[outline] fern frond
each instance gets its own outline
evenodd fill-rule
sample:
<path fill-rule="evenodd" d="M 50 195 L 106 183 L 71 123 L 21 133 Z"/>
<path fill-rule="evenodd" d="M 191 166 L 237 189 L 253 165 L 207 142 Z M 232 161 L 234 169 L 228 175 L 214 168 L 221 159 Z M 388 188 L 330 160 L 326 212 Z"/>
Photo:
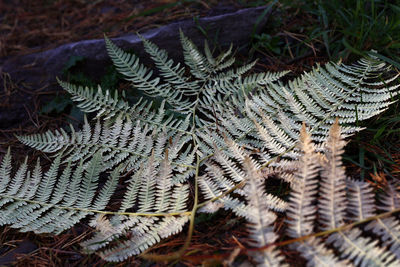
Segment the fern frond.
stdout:
<path fill-rule="evenodd" d="M 243 162 L 244 169 L 248 178 L 244 190 L 247 202 L 246 211 L 246 218 L 250 223 L 248 227 L 250 238 L 249 244 L 254 247 L 263 247 L 274 242 L 278 237 L 274 232 L 273 226 L 272 226 L 276 219 L 276 215 L 269 210 L 268 203 L 265 199 L 265 193 L 264 193 L 262 176 L 250 158 L 246 157 Z M 260 266 L 279 266 L 283 258 L 276 249 L 272 248 L 261 253 L 254 253 L 254 258 Z"/>
<path fill-rule="evenodd" d="M 235 87 L 240 88 L 244 88 L 248 91 L 250 92 L 257 88 L 258 85 L 267 85 L 278 80 L 290 72 L 288 71 L 281 71 L 283 72 L 278 72 L 270 73 L 272 72 L 260 73 L 252 74 L 248 76 L 238 79 L 235 82 Z"/>
<path fill-rule="evenodd" d="M 322 163 L 322 168 L 320 188 L 320 197 L 318 205 L 319 210 L 319 221 L 321 222 L 320 229 L 324 230 L 333 229 L 343 224 L 346 216 L 346 206 L 347 202 L 346 195 L 346 177 L 344 169 L 342 166 L 341 154 L 342 156 L 346 142 L 342 138 L 341 129 L 337 120 L 336 123 L 331 127 L 327 141 L 325 143 L 325 158 Z"/>
<path fill-rule="evenodd" d="M 155 128 L 151 130 L 146 126 L 142 127 L 139 120 L 135 127 L 130 120 L 122 120 L 119 116 L 111 127 L 107 126 L 105 122 L 101 123 L 99 120 L 93 130 L 86 120 L 82 130 L 77 132 L 71 127 L 71 133 L 69 136 L 64 130 L 35 135 L 18 137 L 21 142 L 36 149 L 49 153 L 62 154 L 66 161 L 78 161 L 81 159 L 91 158 L 96 152 L 100 151 L 103 155 L 104 165 L 103 169 L 113 168 L 123 162 L 123 168 L 130 170 L 137 170 L 141 163 L 148 160 L 152 151 L 154 150 L 156 160 L 160 162 L 164 157 L 164 152 L 170 140 L 172 145 L 170 149 L 169 159 L 174 166 L 174 170 L 178 171 L 183 175 L 174 177 L 182 181 L 190 177 L 193 173 L 195 168 L 191 165 L 194 159 L 194 151 L 189 152 L 190 144 L 184 151 L 183 149 L 192 138 L 188 135 L 182 135 Z"/>
<path fill-rule="evenodd" d="M 0 167 L 0 175 L 1 179 L 0 182 L 0 193 L 2 193 L 6 190 L 6 186 L 7 186 L 11 179 L 11 172 L 12 168 L 11 161 L 11 156 L 10 147 L 9 147 L 6 154 L 3 158 Z"/>
<path fill-rule="evenodd" d="M 224 72 L 220 73 L 217 74 L 212 80 L 213 80 L 215 84 L 217 84 L 222 81 L 228 81 L 233 80 L 238 77 L 240 77 L 245 74 L 253 68 L 256 63 L 256 60 L 252 62 L 244 65 L 234 69 L 230 69 Z M 234 58 L 232 61 L 228 61 L 228 63 L 221 66 L 217 66 L 216 70 L 220 71 L 219 70 L 231 67 L 234 61 Z"/>
<path fill-rule="evenodd" d="M 130 108 L 129 104 L 118 97 L 118 93 L 116 90 L 114 97 L 111 96 L 109 90 L 103 92 L 102 88 L 98 85 L 97 92 L 95 89 L 86 87 L 78 86 L 65 82 L 57 80 L 61 87 L 66 91 L 71 94 L 71 99 L 76 102 L 78 102 L 77 106 L 86 113 L 97 112 L 96 118 L 102 117 L 106 120 L 127 113 Z"/>
<path fill-rule="evenodd" d="M 335 255 L 333 251 L 329 249 L 324 245 L 320 239 L 315 238 L 311 238 L 304 242 L 299 242 L 295 247 L 307 261 L 307 266 L 325 266 L 327 267 L 332 266 L 341 267 L 350 266 L 354 266 L 347 260 L 339 260 Z"/>
<path fill-rule="evenodd" d="M 250 233 L 251 239 L 250 244 L 254 247 L 262 247 L 274 242 L 277 237 L 271 226 L 276 219 L 276 215 L 270 211 L 265 201 L 263 185 L 261 176 L 248 157 L 244 161 L 245 172 L 249 178 L 246 183 L 244 190 L 247 202 L 247 219 L 250 223 Z"/>
<path fill-rule="evenodd" d="M 288 211 L 288 237 L 302 240 L 291 245 L 305 258 L 310 266 L 348 266 L 350 260 L 361 266 L 373 266 L 398 265 L 400 224 L 396 216 L 377 219 L 375 209 L 392 212 L 400 206 L 397 189 L 390 186 L 379 205 L 375 205 L 374 195 L 368 184 L 347 180 L 341 161 L 344 144 L 343 138 L 361 129 L 357 123 L 385 110 L 399 93 L 398 76 L 390 74 L 390 67 L 375 58 L 361 59 L 357 64 L 349 65 L 329 63 L 315 68 L 296 79 L 286 82 L 279 81 L 287 72 L 244 75 L 254 66 L 255 61 L 236 68 L 232 48 L 216 57 L 206 42 L 203 54 L 181 31 L 184 58 L 188 70 L 168 58 L 167 52 L 148 40 L 143 39 L 144 46 L 158 69 L 157 74 L 139 62 L 139 58 L 120 49 L 106 37 L 105 41 L 108 52 L 116 67 L 137 88 L 152 97 L 163 98 L 160 108 L 153 110 L 153 102 L 142 99 L 133 105 L 107 90 L 78 87 L 64 82 L 59 82 L 84 112 L 95 112 L 97 119 L 91 126 L 86 118 L 81 129 L 61 129 L 35 135 L 17 137 L 25 144 L 54 156 L 49 169 L 42 171 L 39 160 L 31 171 L 27 159 L 16 171 L 12 172 L 10 151 L 5 155 L 0 166 L 0 225 L 8 224 L 23 231 L 58 233 L 73 226 L 87 217 L 95 230 L 93 236 L 81 244 L 89 252 L 95 252 L 108 261 L 120 261 L 148 250 L 163 239 L 181 231 L 190 218 L 190 237 L 196 211 L 214 212 L 221 207 L 249 220 L 250 246 L 257 248 L 249 254 L 259 265 L 278 266 L 284 260 L 274 243 L 279 238 L 273 227 L 278 212 Z M 267 180 L 275 178 L 288 182 L 292 190 L 289 203 L 270 193 Z M 363 229 L 344 230 L 344 222 L 351 221 L 357 224 L 367 219 L 373 221 Z M 326 238 L 307 238 L 318 229 L 335 233 Z M 118 201 L 108 207 L 121 179 L 125 185 L 118 188 Z M 365 229 L 380 237 L 382 242 L 364 237 Z M 193 177 L 195 189 L 188 183 Z M 310 134 L 306 133 L 305 124 L 309 126 Z M 188 203 L 195 203 L 189 211 Z M 340 253 L 341 261 L 334 255 Z"/>
<path fill-rule="evenodd" d="M 131 231 L 136 234 L 133 237 L 126 241 L 119 242 L 117 246 L 98 253 L 105 260 L 114 262 L 117 261 L 122 261 L 133 255 L 137 255 L 146 250 L 151 246 L 159 242 L 161 238 L 166 238 L 173 234 L 180 232 L 188 220 L 188 216 L 182 216 L 180 217 L 167 217 L 156 221 L 152 220 L 147 222 L 148 230 L 147 228 L 145 232 L 141 229 L 136 229 L 134 227 Z"/>
<path fill-rule="evenodd" d="M 348 181 L 349 189 L 349 205 L 348 210 L 350 214 L 349 218 L 353 221 L 359 221 L 369 217 L 372 217 L 376 215 L 375 206 L 375 194 L 373 193 L 373 189 L 368 183 L 357 181 Z M 386 218 L 374 220 L 364 227 L 366 231 L 371 230 L 379 236 L 382 240 L 384 245 L 389 248 L 396 256 L 400 260 L 400 221 L 394 217 L 388 217 Z M 387 194 L 381 197 L 383 203 L 387 202 L 392 203 L 394 199 L 398 199 L 397 192 L 392 185 L 388 185 Z M 390 211 L 395 209 L 396 207 L 383 205 L 382 208 L 385 211 Z"/>
<path fill-rule="evenodd" d="M 119 180 L 121 169 L 117 167 L 112 172 L 109 177 L 109 178 L 104 185 L 95 199 L 92 207 L 96 210 L 104 210 L 115 191 L 117 187 Z"/>
<path fill-rule="evenodd" d="M 155 92 L 160 91 L 159 79 L 151 79 L 152 71 L 148 70 L 145 66 L 139 63 L 139 59 L 135 55 L 126 53 L 126 52 L 119 48 L 106 37 L 105 36 L 106 47 L 109 54 L 115 65 L 122 74 L 127 76 L 134 84 L 136 86 L 146 91 Z"/>
<path fill-rule="evenodd" d="M 143 172 L 139 189 L 139 210 L 137 211 L 145 213 L 150 211 L 155 205 L 155 193 L 156 175 L 154 158 L 154 154 L 152 154 L 149 159 Z"/>
<path fill-rule="evenodd" d="M 340 231 L 329 236 L 327 242 L 333 244 L 340 252 L 342 258 L 346 258 L 353 261 L 356 265 L 363 266 L 399 266 L 400 262 L 395 258 L 395 255 L 378 246 L 378 240 L 371 240 L 371 238 L 366 238 L 361 236 L 361 231 L 357 228 L 344 232 Z"/>
<path fill-rule="evenodd" d="M 380 195 L 379 201 L 381 203 L 377 208 L 383 211 L 392 211 L 400 208 L 400 196 L 398 188 L 396 188 L 396 184 L 394 183 L 389 183 L 387 187 L 386 189 L 385 187 L 385 193 Z"/>
<path fill-rule="evenodd" d="M 399 260 L 400 256 L 400 222 L 394 217 L 389 217 L 387 218 L 374 220 L 365 227 L 366 232 L 370 230 L 374 233 L 380 237 L 383 242 L 383 245 L 389 249 Z"/>
<path fill-rule="evenodd" d="M 76 223 L 73 218 L 73 213 L 79 213 L 80 219 L 85 217 L 91 212 L 82 210 L 79 208 L 91 209 L 94 198 L 94 191 L 97 186 L 96 182 L 99 175 L 100 161 L 101 155 L 96 155 L 88 164 L 89 168 L 84 172 L 82 164 L 78 165 L 72 174 L 70 164 L 65 168 L 60 177 L 60 181 L 55 186 L 55 180 L 58 175 L 60 167 L 60 156 L 54 161 L 47 172 L 43 175 L 40 169 L 40 165 L 37 164 L 32 175 L 28 172 L 26 163 L 23 163 L 15 175 L 3 189 L 0 195 L 0 201 L 3 206 L 0 212 L 0 225 L 9 224 L 13 227 L 19 228 L 23 231 L 48 232 L 53 232 L 58 233 L 72 226 Z M 102 201 L 108 202 L 111 196 L 110 194 L 104 195 L 104 194 L 99 197 Z M 3 161 L 2 168 L 8 168 L 9 163 Z M 5 181 L 8 177 L 0 176 L 0 181 Z M 82 184 L 79 184 L 82 178 L 83 172 L 84 174 Z M 28 191 L 21 190 L 21 188 L 28 188 Z M 73 194 L 70 190 L 74 190 Z"/>
<path fill-rule="evenodd" d="M 375 195 L 372 187 L 368 183 L 360 181 L 351 180 L 347 180 L 347 184 L 348 192 L 347 191 L 348 199 L 348 205 L 347 210 L 349 214 L 348 219 L 352 221 L 360 221 L 369 217 L 372 217 L 376 215 L 375 198 L 374 200 Z"/>
<path fill-rule="evenodd" d="M 185 59 L 185 64 L 189 67 L 191 72 L 193 76 L 201 80 L 205 80 L 210 77 L 210 75 L 214 72 L 212 67 L 208 61 L 206 57 L 204 57 L 193 42 L 187 38 L 180 29 L 180 37 L 183 50 L 183 54 Z"/>
<path fill-rule="evenodd" d="M 284 258 L 277 249 L 273 246 L 259 252 L 251 253 L 250 254 L 253 258 L 258 264 L 257 266 L 280 267 L 283 267 L 288 265 L 282 263 L 284 259 Z"/>
<path fill-rule="evenodd" d="M 139 62 L 139 58 L 132 54 L 126 52 L 119 48 L 114 44 L 105 36 L 106 47 L 109 55 L 114 63 L 118 71 L 125 76 L 128 81 L 131 81 L 133 86 L 143 91 L 147 94 L 154 97 L 162 97 L 172 106 L 180 110 L 186 109 L 192 103 L 187 99 L 183 99 L 182 92 L 174 90 L 167 84 L 161 84 L 159 78 L 152 78 L 153 72 Z"/>
<path fill-rule="evenodd" d="M 317 193 L 319 164 L 318 163 L 319 159 L 311 142 L 311 137 L 306 131 L 304 123 L 301 132 L 300 147 L 302 152 L 304 153 L 301 157 L 298 164 L 298 170 L 296 171 L 290 199 L 290 203 L 287 212 L 289 219 L 287 223 L 289 224 L 288 235 L 294 238 L 296 238 L 313 233 L 314 221 L 316 218 L 316 210 L 312 203 L 314 200 Z"/>
<path fill-rule="evenodd" d="M 168 154 L 166 154 L 166 158 L 162 161 L 160 171 L 156 188 L 157 189 L 156 196 L 157 201 L 156 202 L 156 212 L 166 212 L 169 206 L 171 192 L 172 184 L 171 178 L 172 176 L 172 168 L 169 161 L 168 160 Z"/>
<path fill-rule="evenodd" d="M 70 162 L 62 172 L 59 181 L 55 185 L 55 177 L 59 175 L 61 158 L 60 156 L 53 162 L 48 171 L 42 173 L 39 162 L 37 164 L 31 175 L 27 168 L 27 163 L 23 164 L 16 173 L 13 178 L 9 178 L 11 170 L 10 155 L 6 155 L 0 167 L 1 171 L 0 181 L 5 184 L 0 193 L 0 199 L 2 206 L 0 213 L 0 225 L 8 224 L 23 231 L 47 232 L 58 233 L 71 227 L 89 215 L 98 214 L 92 222 L 93 226 L 97 228 L 98 232 L 91 240 L 84 243 L 87 248 L 105 249 L 103 255 L 106 259 L 107 249 L 112 250 L 115 239 L 128 234 L 132 236 L 132 240 L 139 241 L 135 249 L 129 248 L 125 255 L 122 250 L 109 258 L 111 260 L 116 257 L 125 258 L 135 253 L 139 253 L 160 240 L 181 231 L 183 226 L 188 220 L 189 216 L 164 216 L 160 218 L 153 216 L 126 218 L 116 213 L 109 219 L 103 214 L 113 214 L 113 212 L 103 212 L 115 191 L 120 175 L 121 167 L 116 168 L 108 177 L 104 185 L 100 187 L 98 182 L 103 164 L 101 153 L 96 152 L 84 168 L 82 159 L 79 164 L 73 167 Z M 123 212 L 134 209 L 140 214 L 144 215 L 148 213 L 161 215 L 165 212 L 172 212 L 178 214 L 186 211 L 189 192 L 189 186 L 180 184 L 173 184 L 171 174 L 172 170 L 168 158 L 165 158 L 161 165 L 155 162 L 153 153 L 148 164 L 139 170 L 139 175 L 134 175 L 129 186 L 120 209 Z M 163 180 L 157 190 L 154 186 L 158 176 Z M 101 241 L 101 245 L 89 243 L 94 240 Z M 170 185 L 165 188 L 160 186 Z"/>
<path fill-rule="evenodd" d="M 341 155 L 344 151 L 343 147 L 345 143 L 342 139 L 337 119 L 330 131 L 329 137 L 326 143 L 326 157 L 327 161 L 322 163 L 323 171 L 322 173 L 321 192 L 322 199 L 319 204 L 320 220 L 322 224 L 322 229 L 328 230 L 342 226 L 344 223 L 346 208 L 344 205 L 347 203 L 345 196 L 346 181 L 344 171 L 341 166 Z M 378 241 L 373 241 L 369 238 L 362 237 L 360 229 L 352 229 L 345 231 L 339 231 L 329 236 L 327 243 L 332 244 L 342 253 L 340 257 L 352 260 L 356 265 L 365 266 L 396 266 L 400 264 L 393 254 L 378 246 Z M 348 204 L 347 209 L 350 214 L 349 220 L 360 221 L 364 219 L 375 215 L 374 196 L 368 184 L 361 182 L 347 180 L 348 192 Z"/>
<path fill-rule="evenodd" d="M 302 121 L 310 126 L 313 140 L 319 143 L 323 142 L 328 136 L 330 126 L 334 123 L 336 116 L 343 125 L 342 130 L 345 136 L 349 135 L 361 129 L 355 125 L 356 121 L 364 120 L 384 111 L 398 93 L 398 84 L 394 84 L 393 74 L 386 78 L 384 85 L 377 86 L 369 84 L 370 79 L 387 70 L 388 66 L 374 59 L 363 59 L 356 64 L 349 66 L 330 63 L 322 67 L 318 66 L 311 71 L 292 81 L 287 84 L 269 82 L 265 85 L 253 85 L 253 89 L 249 91 L 255 93 L 244 102 L 236 101 L 233 106 L 220 105 L 215 109 L 218 116 L 219 131 L 227 131 L 233 134 L 229 137 L 236 141 L 255 138 L 261 142 L 258 148 L 263 149 L 267 148 L 269 154 L 276 155 L 285 154 L 285 157 L 296 158 L 296 153 L 292 154 L 287 152 L 293 151 L 294 145 L 298 139 Z M 225 125 L 224 120 L 231 121 L 232 113 L 239 117 L 239 123 Z M 236 130 L 237 134 L 232 128 L 240 129 L 236 125 L 246 125 L 247 132 Z M 351 74 L 347 73 L 348 69 L 356 69 Z"/>
<path fill-rule="evenodd" d="M 88 249 L 96 251 L 104 247 L 107 247 L 99 254 L 104 258 L 110 261 L 119 261 L 142 252 L 152 245 L 164 238 L 181 231 L 183 226 L 188 220 L 189 216 L 179 216 L 175 217 L 169 216 L 164 218 L 150 217 L 142 217 L 124 218 L 122 223 L 120 215 L 115 215 L 108 221 L 112 224 L 107 228 L 117 229 L 106 234 L 104 232 L 99 232 L 92 238 L 81 244 Z M 189 194 L 189 189 L 187 185 L 172 185 L 171 180 L 163 184 L 171 184 L 165 189 L 159 186 L 158 189 L 154 186 L 158 178 L 167 173 L 167 177 L 162 177 L 161 179 L 171 179 L 168 174 L 171 170 L 165 160 L 160 168 L 156 168 L 154 160 L 150 159 L 148 165 L 142 167 L 137 173 L 133 175 L 121 206 L 120 211 L 127 211 L 136 207 L 139 213 L 161 213 L 166 211 L 176 213 L 186 210 L 187 199 Z M 117 242 L 116 238 L 122 235 L 132 235 L 131 239 L 123 242 Z M 106 242 L 99 246 L 98 241 Z"/>
<path fill-rule="evenodd" d="M 248 153 L 231 140 L 225 137 L 225 141 L 229 146 L 229 151 L 221 151 L 216 148 L 212 161 L 206 162 L 206 174 L 200 177 L 199 178 L 199 186 L 203 193 L 206 199 L 213 199 L 218 198 L 215 204 L 210 204 L 203 208 L 203 211 L 208 212 L 223 207 L 226 209 L 230 209 L 238 215 L 244 217 L 251 216 L 251 210 L 249 211 L 243 201 L 235 197 L 222 196 L 224 192 L 228 191 L 240 182 L 244 182 L 253 178 L 250 174 L 251 173 L 244 171 L 245 161 L 249 161 L 254 168 L 260 168 L 260 165 L 254 160 L 249 157 Z M 279 198 L 270 194 L 264 193 L 262 196 L 265 206 L 274 211 L 284 211 L 287 207 L 287 203 Z M 246 196 L 246 192 L 239 188 L 232 191 L 235 193 L 242 196 Z M 257 174 L 260 180 L 264 179 L 263 174 L 259 171 Z"/>
<path fill-rule="evenodd" d="M 180 67 L 180 63 L 174 64 L 173 60 L 168 58 L 168 54 L 165 50 L 161 49 L 152 42 L 142 37 L 143 44 L 146 52 L 149 53 L 155 64 L 160 71 L 160 75 L 174 88 L 182 90 L 185 95 L 192 95 L 199 91 L 200 87 L 197 81 L 193 81 L 191 82 L 189 78 L 184 75 L 185 71 L 184 67 Z"/>
<path fill-rule="evenodd" d="M 73 101 L 77 102 L 80 109 L 86 113 L 97 112 L 96 118 L 101 118 L 105 121 L 120 117 L 124 119 L 129 118 L 132 120 L 140 120 L 141 123 L 146 124 L 151 128 L 158 127 L 165 127 L 170 130 L 177 131 L 187 134 L 192 134 L 187 131 L 188 125 L 188 118 L 185 120 L 179 120 L 165 114 L 165 101 L 163 101 L 157 111 L 152 111 L 153 102 L 145 100 L 141 98 L 132 106 L 125 101 L 119 98 L 117 90 L 115 93 L 114 97 L 111 97 L 109 90 L 103 91 L 99 85 L 97 92 L 92 88 L 77 86 L 62 81 L 58 81 L 62 88 L 71 94 Z"/>
<path fill-rule="evenodd" d="M 318 180 L 317 180 L 319 168 L 319 156 L 315 151 L 315 149 L 311 142 L 311 137 L 306 131 L 305 123 L 300 133 L 300 140 L 299 147 L 303 154 L 301 156 L 298 163 L 298 168 L 294 176 L 291 195 L 287 214 L 289 218 L 287 222 L 289 227 L 287 231 L 288 235 L 293 238 L 298 238 L 302 236 L 310 234 L 314 231 L 314 223 L 316 219 L 317 211 L 315 208 L 314 203 L 318 192 L 317 187 Z M 299 251 L 304 258 L 308 260 L 308 266 L 348 266 L 334 256 L 333 252 L 325 247 L 320 239 L 316 238 L 306 240 L 293 244 L 292 247 Z"/>

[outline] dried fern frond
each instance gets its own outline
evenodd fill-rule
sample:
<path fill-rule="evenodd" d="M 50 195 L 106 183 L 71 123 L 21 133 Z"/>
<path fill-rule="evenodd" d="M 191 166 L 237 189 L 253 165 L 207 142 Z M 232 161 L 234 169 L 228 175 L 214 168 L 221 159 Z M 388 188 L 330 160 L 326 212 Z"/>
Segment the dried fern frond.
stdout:
<path fill-rule="evenodd" d="M 287 215 L 289 218 L 287 222 L 288 226 L 287 234 L 292 238 L 297 238 L 314 233 L 315 223 L 317 215 L 317 211 L 315 207 L 315 200 L 318 193 L 318 174 L 320 167 L 321 155 L 317 154 L 311 141 L 311 137 L 306 131 L 305 123 L 300 133 L 300 148 L 302 154 L 298 162 L 298 168 L 295 174 Z M 313 238 L 308 240 L 303 241 L 293 244 L 292 247 L 300 252 L 308 262 L 308 266 L 346 266 L 345 262 L 341 261 L 334 255 L 333 251 L 324 246 L 323 241 L 319 238 Z M 334 130 L 339 127 L 337 123 L 331 128 Z"/>
<path fill-rule="evenodd" d="M 243 190 L 245 194 L 247 202 L 246 209 L 246 218 L 249 222 L 249 227 L 250 245 L 253 247 L 263 247 L 273 243 L 278 237 L 274 230 L 273 225 L 276 219 L 276 215 L 271 210 L 265 193 L 263 179 L 260 172 L 250 158 L 246 157 L 243 162 L 243 166 L 248 178 L 245 186 Z M 283 259 L 279 252 L 276 248 L 272 247 L 267 250 L 260 252 L 253 253 L 253 256 L 260 266 L 280 266 Z"/>
<path fill-rule="evenodd" d="M 395 216 L 391 216 L 382 219 L 378 219 L 374 220 L 364 227 L 366 231 L 371 231 L 375 234 L 379 236 L 383 243 L 385 247 L 389 248 L 392 253 L 395 254 L 398 259 L 400 258 L 400 222 Z M 388 184 L 387 189 L 386 187 L 384 193 L 379 194 L 379 198 L 380 204 L 376 206 L 380 211 L 388 212 L 400 209 L 400 193 L 393 184 Z"/>
<path fill-rule="evenodd" d="M 396 266 L 400 265 L 399 250 L 399 221 L 395 216 L 384 218 L 376 217 L 375 193 L 369 183 L 347 179 L 341 161 L 345 143 L 337 119 L 335 124 L 330 129 L 328 138 L 324 144 L 323 154 L 317 153 L 311 141 L 311 136 L 307 133 L 304 123 L 301 131 L 299 147 L 300 157 L 297 162 L 297 169 L 294 174 L 294 178 L 287 211 L 287 234 L 291 238 L 300 240 L 291 244 L 289 248 L 296 249 L 306 259 L 308 266 L 351 266 L 350 261 L 359 266 Z M 246 178 L 245 193 L 246 203 L 240 208 L 247 211 L 246 215 L 249 221 L 254 223 L 249 226 L 250 232 L 249 236 L 254 244 L 259 244 L 260 236 L 254 234 L 254 230 L 256 219 L 265 223 L 270 222 L 272 209 L 267 206 L 266 197 L 257 197 L 266 194 L 267 190 L 260 181 L 259 170 L 247 158 L 243 170 L 253 173 Z M 380 209 L 387 212 L 397 210 L 399 202 L 399 192 L 393 185 L 389 185 L 387 193 L 382 199 Z M 360 228 L 347 229 L 341 228 L 348 222 L 362 222 L 371 221 L 367 226 Z M 274 234 L 268 225 L 257 227 L 268 232 L 271 239 L 268 244 L 274 244 Z M 326 239 L 319 237 L 312 237 L 320 229 L 330 234 Z M 379 241 L 370 237 L 370 230 L 381 238 L 383 246 L 380 246 Z M 261 265 L 262 253 L 257 253 L 257 260 Z M 324 243 L 333 246 L 337 252 L 327 247 Z M 269 260 L 271 256 L 265 255 L 265 261 Z M 255 204 L 263 209 L 254 208 Z"/>

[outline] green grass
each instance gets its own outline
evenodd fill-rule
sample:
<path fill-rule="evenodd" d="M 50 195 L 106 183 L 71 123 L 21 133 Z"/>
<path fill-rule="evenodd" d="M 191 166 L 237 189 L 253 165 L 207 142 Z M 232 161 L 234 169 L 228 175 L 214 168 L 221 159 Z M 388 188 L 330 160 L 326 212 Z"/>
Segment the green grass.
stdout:
<path fill-rule="evenodd" d="M 307 55 L 324 55 L 333 61 L 340 58 L 344 60 L 352 60 L 357 57 L 365 55 L 368 51 L 373 50 L 395 62 L 400 62 L 399 50 L 400 46 L 400 1 L 375 0 L 333 0 L 329 1 L 289 0 L 281 0 L 275 7 L 275 13 L 262 33 L 254 36 L 253 49 L 288 61 Z M 255 1 L 248 1 L 250 6 Z M 256 4 L 262 4 L 258 0 Z M 266 1 L 266 3 L 274 1 Z"/>

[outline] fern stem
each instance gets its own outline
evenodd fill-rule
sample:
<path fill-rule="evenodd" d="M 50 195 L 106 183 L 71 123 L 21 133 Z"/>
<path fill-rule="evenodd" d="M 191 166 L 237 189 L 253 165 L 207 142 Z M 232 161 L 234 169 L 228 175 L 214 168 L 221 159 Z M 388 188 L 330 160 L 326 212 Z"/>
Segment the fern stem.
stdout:
<path fill-rule="evenodd" d="M 175 131 L 180 132 L 186 135 L 191 135 L 192 133 L 188 131 L 166 125 L 165 125 L 162 123 L 157 123 L 153 121 L 145 119 L 141 118 L 143 117 L 135 116 L 138 120 L 151 124 L 155 125 L 162 128 L 163 127 L 164 127 L 171 130 Z"/>
<path fill-rule="evenodd" d="M 299 237 L 299 238 L 292 239 L 279 242 L 272 243 L 262 247 L 254 248 L 247 248 L 242 246 L 240 251 L 237 255 L 246 255 L 250 252 L 263 251 L 271 247 L 281 247 L 289 245 L 298 242 L 302 242 L 313 237 L 318 237 L 350 229 L 358 225 L 366 223 L 375 220 L 379 220 L 383 218 L 394 214 L 400 212 L 400 208 L 388 212 L 382 213 L 378 215 L 366 218 L 366 219 L 348 224 L 345 224 L 340 227 Z M 194 263 L 201 262 L 212 259 L 217 261 L 221 261 L 229 257 L 233 253 L 229 252 L 229 253 L 205 255 L 196 255 L 190 256 L 190 255 L 182 257 L 185 260 L 189 260 Z"/>
<path fill-rule="evenodd" d="M 13 196 L 5 195 L 0 195 L 0 199 L 11 199 L 15 201 L 24 202 L 32 204 L 37 204 L 43 207 L 51 207 L 62 210 L 80 211 L 81 212 L 101 214 L 108 215 L 123 215 L 133 217 L 158 217 L 181 216 L 191 216 L 192 211 L 177 212 L 169 213 L 146 213 L 124 212 L 120 212 L 106 211 L 91 209 L 78 208 L 76 207 L 62 206 L 51 204 L 39 201 L 31 200 L 26 199 Z"/>
<path fill-rule="evenodd" d="M 160 127 L 164 127 L 171 130 L 180 132 L 187 135 L 191 135 L 191 132 L 174 127 L 155 122 L 151 120 L 144 118 L 143 114 L 136 114 L 132 111 L 132 107 L 128 103 L 124 101 L 125 107 L 116 107 L 112 105 L 105 101 L 101 101 L 101 97 L 100 99 L 95 98 L 90 100 L 95 103 L 96 103 L 98 107 L 103 107 L 107 110 L 113 110 L 117 108 L 121 113 L 125 113 L 126 115 L 146 123 L 154 125 Z M 73 96 L 79 96 L 80 99 L 88 99 L 87 95 L 83 94 L 81 90 L 78 89 L 74 86 L 66 82 L 61 81 L 57 76 L 56 78 L 57 82 L 61 85 L 63 89 L 70 93 Z M 86 111 L 83 108 L 80 109 L 84 112 Z M 78 108 L 80 105 L 78 103 Z M 73 101 L 77 102 L 77 100 Z M 98 115 L 95 117 L 99 117 Z"/>
<path fill-rule="evenodd" d="M 89 146 L 101 148 L 106 148 L 111 150 L 115 150 L 116 149 L 121 152 L 123 152 L 137 156 L 148 159 L 150 157 L 142 153 L 138 153 L 131 150 L 117 147 L 111 145 L 107 145 L 95 143 L 87 143 L 88 147 Z M 196 167 L 192 165 L 189 165 L 177 163 L 173 161 L 171 161 L 171 164 L 176 166 L 193 169 L 196 169 Z M 154 159 L 162 163 L 163 159 L 157 158 L 156 158 Z"/>
<path fill-rule="evenodd" d="M 339 232 L 350 229 L 361 224 L 367 223 L 367 222 L 375 220 L 379 220 L 386 217 L 396 213 L 400 212 L 400 208 L 398 208 L 375 216 L 369 217 L 359 221 L 354 222 L 349 224 L 345 224 L 339 227 L 320 232 L 315 233 L 299 237 L 299 238 L 292 239 L 267 245 L 267 246 L 262 247 L 248 250 L 263 250 L 268 248 L 272 246 L 285 246 L 296 242 L 300 242 L 308 239 L 314 237 L 318 237 L 331 234 L 337 232 Z"/>
<path fill-rule="evenodd" d="M 233 187 L 219 195 L 213 198 L 203 202 L 199 204 L 198 203 L 198 208 L 200 208 L 207 205 L 208 203 L 213 202 L 231 193 L 237 189 L 245 185 L 247 179 L 244 180 L 237 184 Z"/>

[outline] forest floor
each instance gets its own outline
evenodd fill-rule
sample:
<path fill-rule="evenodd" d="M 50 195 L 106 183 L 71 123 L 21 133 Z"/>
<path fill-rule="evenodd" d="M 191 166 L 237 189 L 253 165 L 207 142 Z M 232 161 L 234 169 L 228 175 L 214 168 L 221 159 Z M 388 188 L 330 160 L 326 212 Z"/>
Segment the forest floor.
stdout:
<path fill-rule="evenodd" d="M 110 38 L 131 32 L 142 31 L 180 20 L 221 13 L 228 7 L 233 10 L 255 5 L 261 5 L 263 1 L 240 1 L 236 0 L 212 1 L 180 1 L 168 0 L 146 1 L 99 0 L 95 1 L 77 0 L 40 0 L 36 1 L 22 0 L 0 0 L 0 58 L 4 58 L 37 52 L 56 47 L 62 44 L 81 40 L 102 38 L 105 32 Z M 332 56 L 321 36 L 309 40 L 305 33 L 298 30 L 299 25 L 306 27 L 318 20 L 315 16 L 296 7 L 289 10 L 292 15 L 277 22 L 275 18 L 264 31 L 252 40 L 251 51 L 245 57 L 261 58 L 256 68 L 266 70 L 291 70 L 295 76 L 319 62 L 327 62 Z M 95 255 L 82 254 L 79 242 L 91 234 L 91 230 L 82 223 L 58 236 L 50 235 L 35 235 L 31 233 L 21 233 L 8 227 L 0 227 L 0 264 L 12 261 L 15 266 L 102 266 L 108 264 Z M 390 175 L 400 177 L 400 147 L 396 140 L 398 132 L 392 131 L 400 121 L 398 113 L 399 107 L 395 106 L 392 110 L 369 122 L 370 130 L 355 138 L 349 145 L 346 166 L 349 172 L 357 174 L 364 172 L 367 180 L 376 183 L 382 183 Z M 247 235 L 243 221 L 227 212 L 221 212 L 215 215 L 225 218 L 215 224 L 211 218 L 199 216 L 190 248 L 188 253 L 201 251 L 205 256 L 201 258 L 189 258 L 181 264 L 196 266 L 199 259 L 212 265 L 214 252 L 230 252 L 244 243 Z M 19 155 L 33 155 L 32 160 L 38 155 L 19 144 L 14 135 L 22 129 L 8 129 L 3 131 L 0 126 L 1 137 L 0 154 L 6 153 L 7 147 L 12 146 Z M 184 232 L 157 245 L 163 252 L 168 253 L 181 246 L 186 238 Z M 68 118 L 68 113 L 64 116 L 56 116 L 40 115 L 41 129 L 45 129 L 49 125 L 63 125 Z M 293 260 L 293 266 L 302 266 L 296 255 L 285 255 L 287 259 Z M 131 266 L 150 266 L 139 259 L 128 261 Z M 343 60 L 352 59 L 353 54 L 344 54 Z M 39 132 L 33 124 L 29 131 Z M 127 262 L 115 266 L 127 266 Z M 282 49 L 286 44 L 288 49 Z"/>

